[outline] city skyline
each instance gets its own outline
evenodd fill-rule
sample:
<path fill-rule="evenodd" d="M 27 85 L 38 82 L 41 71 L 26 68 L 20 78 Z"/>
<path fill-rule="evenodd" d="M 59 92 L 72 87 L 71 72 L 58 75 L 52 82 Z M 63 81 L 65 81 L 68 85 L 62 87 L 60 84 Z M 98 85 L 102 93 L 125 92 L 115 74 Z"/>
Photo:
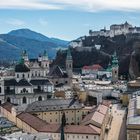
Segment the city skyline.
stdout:
<path fill-rule="evenodd" d="M 49 37 L 54 37 L 67 40 L 72 40 L 84 35 L 88 34 L 89 29 L 95 30 L 99 30 L 105 27 L 108 29 L 111 24 L 120 24 L 126 21 L 135 26 L 140 26 L 139 21 L 140 5 L 138 0 L 134 0 L 133 3 L 126 0 L 124 2 L 107 0 L 106 2 L 102 0 L 97 1 L 95 0 L 79 0 L 75 1 L 63 0 L 46 0 L 48 1 L 42 0 L 15 0 L 11 1 L 7 0 L 3 2 L 0 2 L 0 25 L 3 27 L 0 29 L 0 33 L 6 33 L 12 30 L 23 28 L 28 28 L 35 31 L 43 34 Z"/>

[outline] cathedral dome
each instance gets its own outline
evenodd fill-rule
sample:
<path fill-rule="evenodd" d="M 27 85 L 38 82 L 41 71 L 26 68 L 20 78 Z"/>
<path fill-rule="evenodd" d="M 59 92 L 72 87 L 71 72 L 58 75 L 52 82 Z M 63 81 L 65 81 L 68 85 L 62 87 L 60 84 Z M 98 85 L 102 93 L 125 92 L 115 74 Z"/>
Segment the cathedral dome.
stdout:
<path fill-rule="evenodd" d="M 15 72 L 29 72 L 31 70 L 24 64 L 24 60 L 22 59 L 21 58 L 19 65 L 18 63 L 15 67 Z"/>

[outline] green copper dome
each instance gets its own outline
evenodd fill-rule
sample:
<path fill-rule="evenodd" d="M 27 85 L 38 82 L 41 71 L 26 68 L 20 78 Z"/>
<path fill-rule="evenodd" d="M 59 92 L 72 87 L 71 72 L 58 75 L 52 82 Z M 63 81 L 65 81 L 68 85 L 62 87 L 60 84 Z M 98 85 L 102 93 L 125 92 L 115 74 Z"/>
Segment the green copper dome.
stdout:
<path fill-rule="evenodd" d="M 118 66 L 118 61 L 116 53 L 116 51 L 115 51 L 112 57 L 113 57 L 112 62 L 112 66 Z"/>

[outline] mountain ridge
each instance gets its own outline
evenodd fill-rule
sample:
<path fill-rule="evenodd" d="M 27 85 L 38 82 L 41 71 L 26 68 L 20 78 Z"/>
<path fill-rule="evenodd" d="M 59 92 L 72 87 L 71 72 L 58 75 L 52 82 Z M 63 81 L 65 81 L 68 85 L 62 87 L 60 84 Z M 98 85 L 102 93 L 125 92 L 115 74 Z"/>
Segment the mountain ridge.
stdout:
<path fill-rule="evenodd" d="M 38 57 L 38 54 L 44 52 L 42 51 L 47 50 L 49 58 L 51 58 L 51 59 L 55 57 L 56 53 L 59 48 L 64 49 L 66 50 L 68 41 L 64 41 L 64 43 L 63 44 L 63 40 L 55 38 L 54 40 L 50 38 L 45 36 L 42 34 L 36 32 L 29 29 L 20 29 L 16 30 L 13 30 L 6 34 L 0 34 L 0 51 L 2 55 L 0 55 L 0 58 L 1 60 L 6 59 L 15 60 L 19 59 L 20 56 L 22 51 L 25 50 L 27 50 L 28 53 L 30 58 L 33 58 Z M 9 51 L 10 49 L 11 53 Z"/>

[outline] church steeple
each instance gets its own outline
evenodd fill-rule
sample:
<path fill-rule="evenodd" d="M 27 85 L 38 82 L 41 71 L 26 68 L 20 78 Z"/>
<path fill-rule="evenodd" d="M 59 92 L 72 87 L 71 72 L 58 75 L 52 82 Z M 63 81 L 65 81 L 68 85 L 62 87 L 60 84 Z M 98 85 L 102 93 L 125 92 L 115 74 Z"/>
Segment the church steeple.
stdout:
<path fill-rule="evenodd" d="M 69 79 L 69 83 L 68 81 L 69 85 L 71 85 L 72 81 L 73 69 L 73 63 L 72 56 L 70 50 L 70 49 L 69 47 L 67 51 L 66 62 L 66 71 Z"/>
<path fill-rule="evenodd" d="M 48 60 L 48 58 L 47 51 L 45 49 L 43 55 L 43 60 Z"/>
<path fill-rule="evenodd" d="M 70 48 L 69 47 L 67 51 L 67 55 L 66 59 L 68 60 L 72 60 L 72 56 L 70 50 Z"/>
<path fill-rule="evenodd" d="M 29 61 L 27 52 L 28 51 L 24 50 L 22 52 L 22 57 L 24 60 L 25 61 Z"/>
<path fill-rule="evenodd" d="M 118 80 L 118 75 L 119 71 L 118 73 L 119 69 L 118 60 L 117 58 L 116 51 L 115 51 L 112 57 L 113 57 L 112 60 L 112 82 L 117 82 Z"/>
<path fill-rule="evenodd" d="M 118 67 L 118 61 L 116 53 L 116 51 L 115 51 L 112 57 L 113 57 L 112 61 L 112 65 L 113 67 L 116 66 Z"/>

